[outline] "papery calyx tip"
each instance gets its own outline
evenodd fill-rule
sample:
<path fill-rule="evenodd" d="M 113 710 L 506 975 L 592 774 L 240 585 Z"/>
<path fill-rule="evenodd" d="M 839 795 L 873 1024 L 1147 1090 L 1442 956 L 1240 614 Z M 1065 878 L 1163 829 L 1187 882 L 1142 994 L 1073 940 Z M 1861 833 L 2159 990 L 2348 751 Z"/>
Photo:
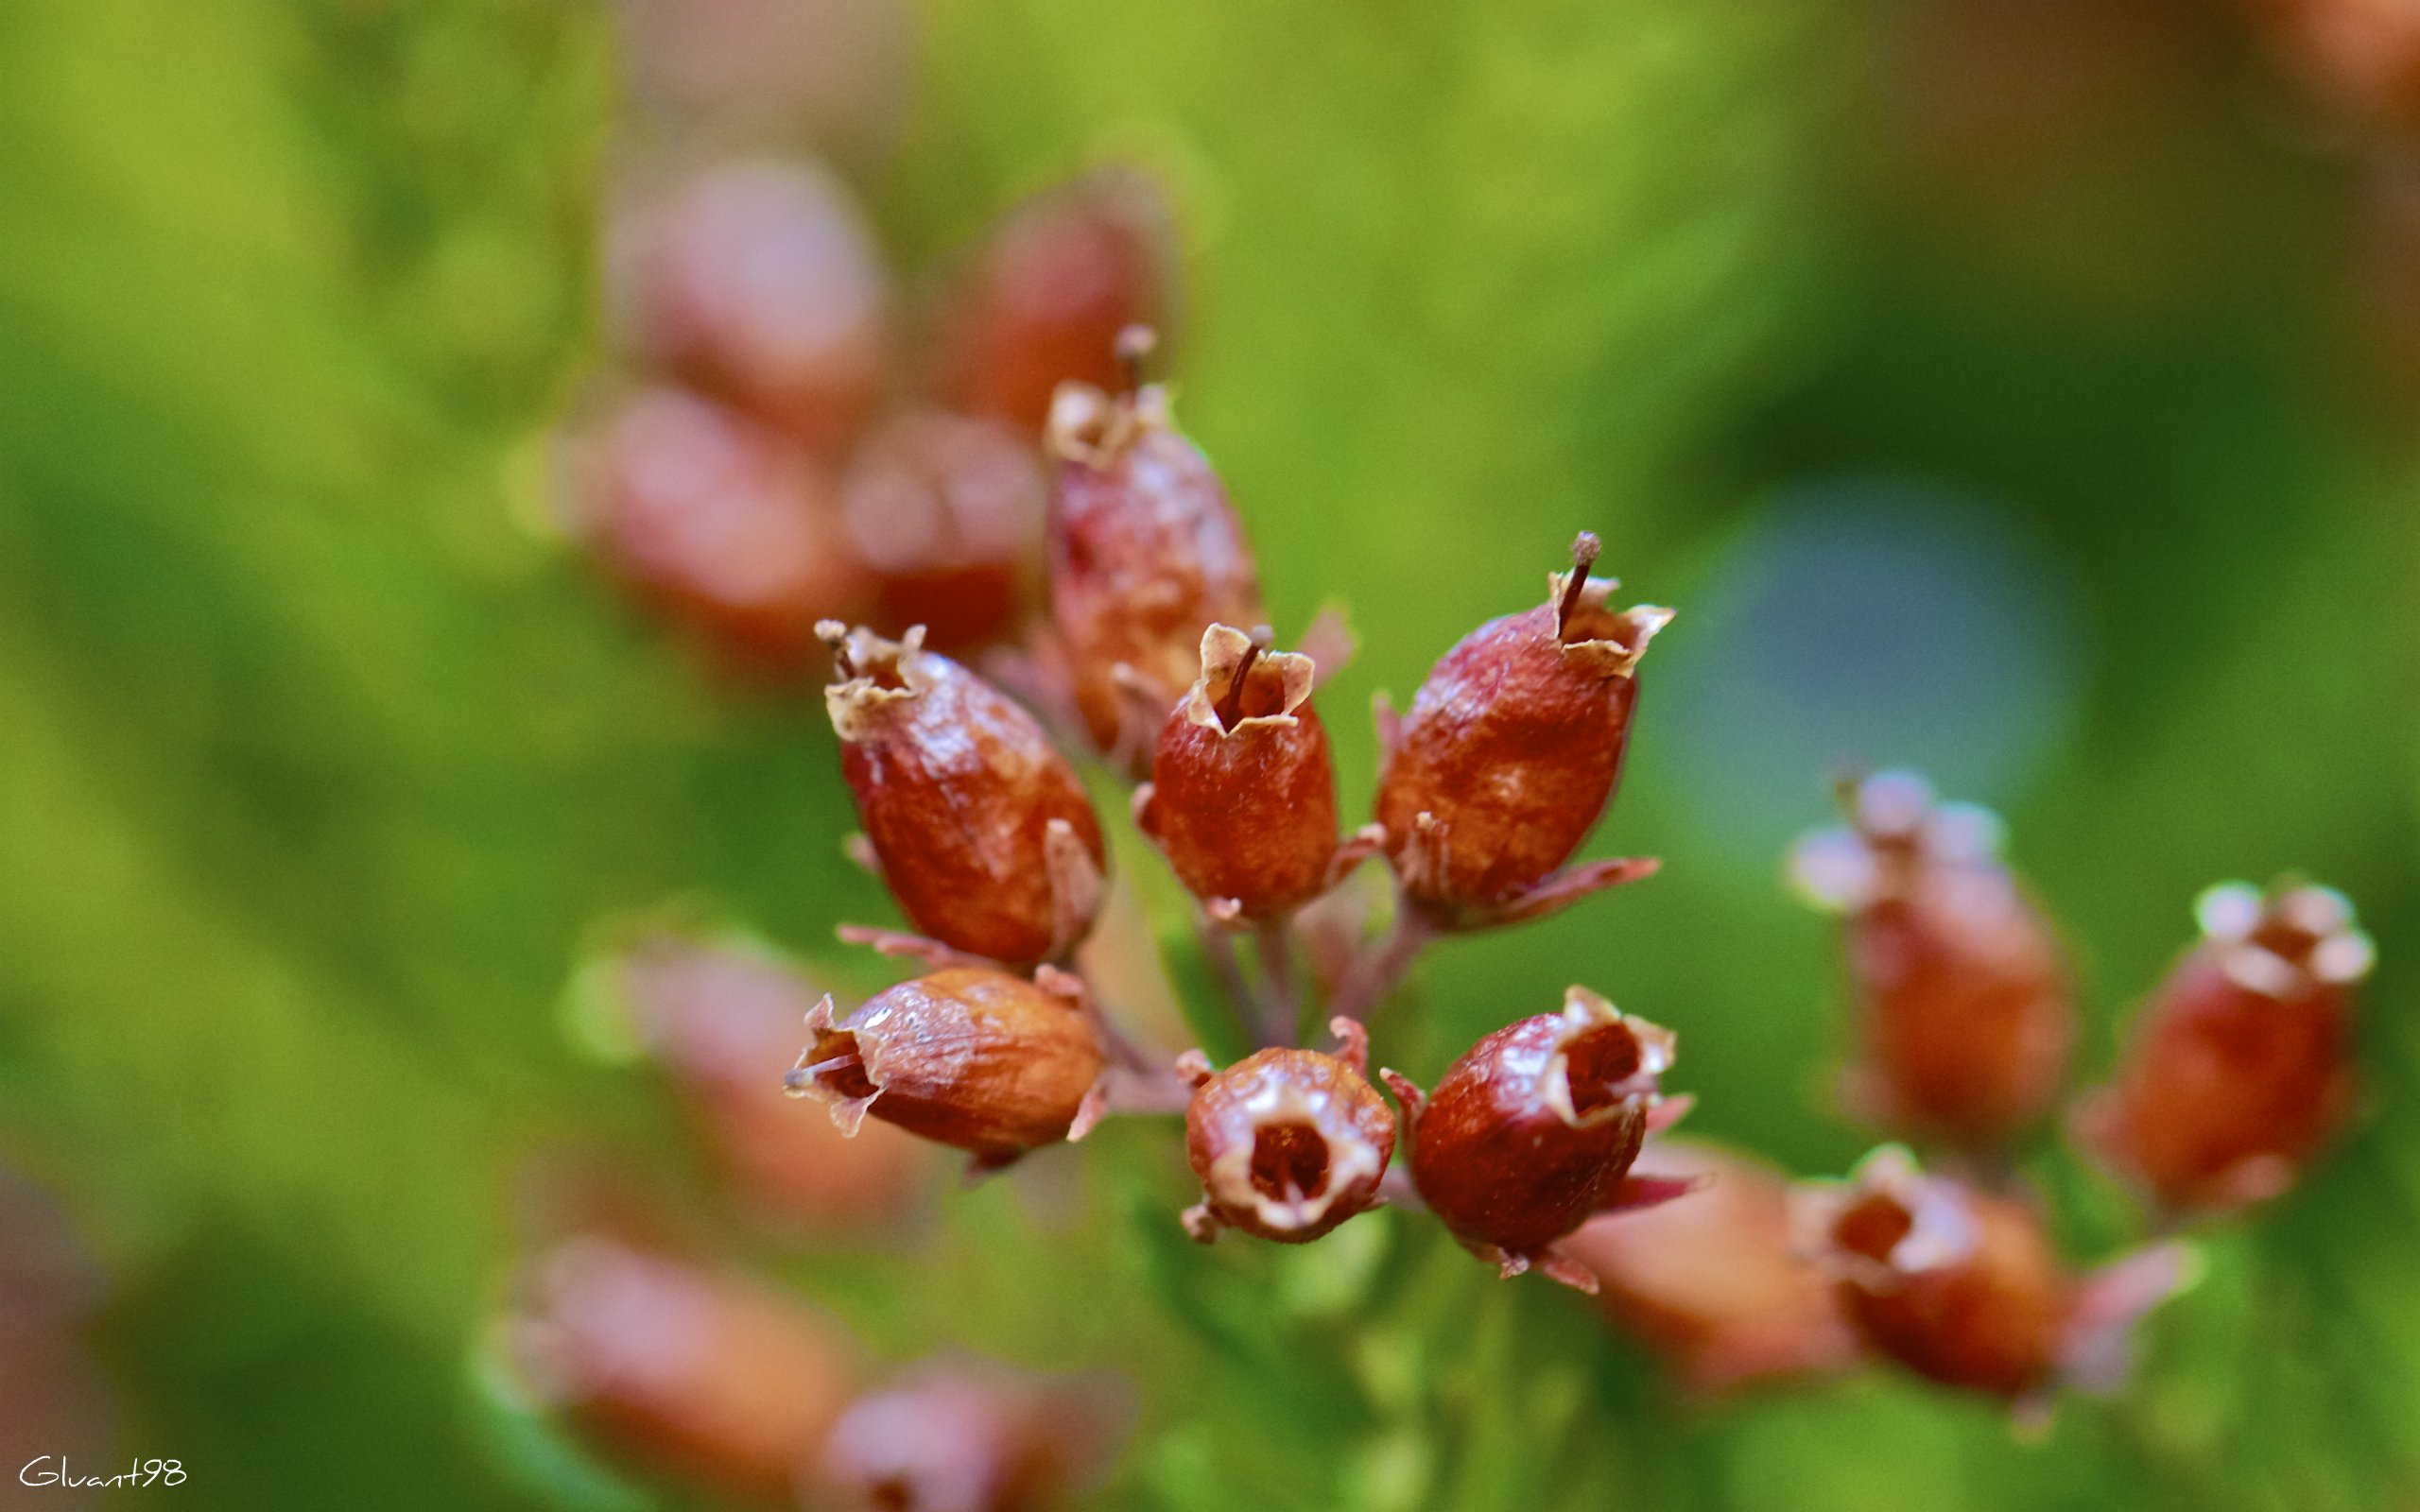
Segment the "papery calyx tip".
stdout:
<path fill-rule="evenodd" d="M 1230 734 L 1248 725 L 1290 725 L 1313 691 L 1317 670 L 1310 656 L 1272 650 L 1273 634 L 1265 625 L 1249 632 L 1222 624 L 1213 624 L 1204 631 L 1201 645 L 1201 673 L 1181 707 L 1190 723 Z"/>

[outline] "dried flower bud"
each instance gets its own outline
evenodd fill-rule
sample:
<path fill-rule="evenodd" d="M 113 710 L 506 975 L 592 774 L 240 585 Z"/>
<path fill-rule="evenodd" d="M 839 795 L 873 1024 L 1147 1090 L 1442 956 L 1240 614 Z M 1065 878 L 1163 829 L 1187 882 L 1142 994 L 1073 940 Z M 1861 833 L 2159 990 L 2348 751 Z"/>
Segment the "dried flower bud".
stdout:
<path fill-rule="evenodd" d="M 806 1479 L 812 1504 L 840 1512 L 1034 1512 L 1087 1488 L 1112 1462 L 1135 1416 L 1132 1389 L 1122 1379 L 1102 1375 L 1069 1380 L 1030 1377 L 980 1362 L 944 1360 L 923 1365 L 855 1401 L 831 1430 Z"/>
<path fill-rule="evenodd" d="M 1106 1064 L 1089 1022 L 1073 1000 L 1002 971 L 953 967 L 890 988 L 837 1022 L 828 996 L 807 1017 L 811 1041 L 786 1080 L 792 1091 L 826 1102 L 838 1127 L 854 1135 L 868 1112 L 922 1137 L 970 1151 L 980 1165 L 1000 1166 L 1030 1148 L 1081 1136 L 1098 1113 L 1098 1091 Z"/>
<path fill-rule="evenodd" d="M 2349 1060 L 2350 1018 L 2358 987 L 2374 962 L 2371 941 L 2356 928 L 2351 903 L 2329 888 L 2281 883 L 2266 896 L 2240 883 L 2213 887 L 2196 904 L 2203 936 L 2154 991 L 2135 1026 L 2114 1085 L 2093 1095 L 2079 1108 L 2079 1132 L 2098 1158 L 2171 1213 L 2223 1211 L 2279 1195 L 2342 1124 L 2352 1103 L 2355 1079 Z"/>
<path fill-rule="evenodd" d="M 1339 1017 L 1330 1025 L 1344 1044 L 1338 1056 L 1305 1049 L 1267 1048 L 1214 1074 L 1203 1061 L 1190 1057 L 1199 1081 L 1186 1112 L 1187 1156 L 1204 1189 L 1204 1201 L 1184 1216 L 1188 1232 L 1206 1244 L 1225 1226 L 1280 1243 L 1307 1243 L 1379 1202 L 1379 1185 L 1395 1143 L 1394 1117 L 1367 1074 L 1367 1037 L 1356 1022 Z"/>
<path fill-rule="evenodd" d="M 2139 1317 L 2187 1281 L 2188 1253 L 2179 1245 L 2151 1246 L 2080 1280 L 2056 1256 L 2034 1205 L 2020 1197 L 1990 1194 L 1948 1177 L 1925 1175 L 1903 1148 L 1886 1145 L 1865 1158 L 1845 1183 L 1809 1183 L 1793 1193 L 1793 1221 L 1801 1248 L 1835 1277 L 1845 1307 L 1871 1347 L 1939 1383 L 2001 1396 L 2032 1412 L 2061 1384 L 2112 1390 L 2126 1373 L 2126 1338 Z"/>
<path fill-rule="evenodd" d="M 568 509 L 601 558 L 662 610 L 683 620 L 743 663 L 776 671 L 796 671 L 817 651 L 814 627 L 821 616 L 851 614 L 870 605 L 872 584 L 834 514 L 831 481 L 810 456 L 787 439 L 727 408 L 677 389 L 655 387 L 622 400 L 594 432 L 571 439 L 564 455 Z"/>
<path fill-rule="evenodd" d="M 609 245 L 608 279 L 627 337 L 643 360 L 789 433 L 827 455 L 835 455 L 872 410 L 886 382 L 890 335 L 889 276 L 868 230 L 838 181 L 811 162 L 767 162 L 720 165 L 654 199 L 626 207 Z"/>
<path fill-rule="evenodd" d="M 1407 714 L 1392 730 L 1375 814 L 1387 833 L 1387 851 L 1409 900 L 1437 925 L 1463 927 L 1540 916 L 1599 888 L 1643 874 L 1640 863 L 1619 862 L 1557 874 L 1599 821 L 1614 794 L 1622 767 L 1636 693 L 1636 667 L 1651 640 L 1672 618 L 1672 610 L 1645 605 L 1615 612 L 1607 604 L 1616 581 L 1586 576 L 1599 549 L 1595 536 L 1582 534 L 1575 543 L 1573 570 L 1552 576 L 1544 606 L 1487 623 L 1467 636 L 1434 666 Z"/>
<path fill-rule="evenodd" d="M 769 1500 L 787 1496 L 796 1474 L 844 1407 L 855 1369 L 854 1349 L 836 1325 L 785 1297 L 675 1258 L 591 1234 L 564 1242 L 530 1263 L 507 1336 L 520 1372 L 537 1396 L 613 1445 L 732 1493 Z"/>
<path fill-rule="evenodd" d="M 859 445 L 842 480 L 841 492 L 850 539 L 875 578 L 877 622 L 888 627 L 925 625 L 928 643 L 944 651 L 1011 640 L 1019 627 L 1039 560 L 1044 483 L 1033 447 L 1002 422 L 924 409 L 908 411 L 884 422 Z"/>
<path fill-rule="evenodd" d="M 1161 730 L 1152 761 L 1152 782 L 1137 812 L 1141 827 L 1161 845 L 1178 877 L 1196 897 L 1247 919 L 1262 919 L 1284 916 L 1326 890 L 1339 847 L 1332 758 L 1323 727 L 1309 702 L 1315 668 L 1307 656 L 1266 651 L 1263 643 L 1231 627 L 1217 625 L 1201 637 L 1201 675 Z"/>
<path fill-rule="evenodd" d="M 1859 1060 L 1842 1080 L 1849 1113 L 1868 1124 L 1971 1149 L 1994 1149 L 2041 1118 L 2063 1087 L 2076 1017 L 2064 953 L 2048 924 L 1998 857 L 1999 826 L 1990 814 L 1968 805 L 1938 803 L 1920 777 L 1887 771 L 1866 779 L 1850 797 L 1850 827 L 1809 834 L 1793 850 L 1790 868 L 1799 890 L 1819 907 L 1843 916 L 1848 973 L 1858 1008 Z"/>
<path fill-rule="evenodd" d="M 1563 1250 L 1598 1277 L 1603 1306 L 1616 1324 L 1662 1355 L 1692 1391 L 1718 1392 L 1754 1381 L 1832 1373 L 1853 1366 L 1860 1350 L 1829 1276 L 1793 1247 L 1787 1177 L 1760 1160 L 1691 1140 L 1651 1142 L 1636 1163 L 1639 1174 L 1703 1184 L 1686 1198 L 1641 1211 L 1594 1218 L 1560 1243 Z"/>
<path fill-rule="evenodd" d="M 922 648 L 921 627 L 893 643 L 861 628 L 842 638 L 838 625 L 825 625 L 842 678 L 826 690 L 827 705 L 861 822 L 890 890 L 914 926 L 956 951 L 1019 966 L 1061 957 L 1083 937 L 1099 907 L 1105 852 L 1099 828 L 1079 780 L 1031 715 L 960 664 Z"/>
<path fill-rule="evenodd" d="M 1593 1214 L 1633 1205 L 1636 1197 L 1627 1179 L 1659 1097 L 1658 1076 L 1673 1063 L 1674 1039 L 1668 1031 L 1617 1011 L 1602 997 L 1576 985 L 1567 990 L 1563 1012 L 1529 1018 L 1486 1036 L 1453 1064 L 1425 1101 L 1413 1084 L 1391 1071 L 1383 1074 L 1410 1117 L 1411 1170 L 1417 1192 L 1465 1246 L 1512 1277 L 1537 1263 L 1556 1279 L 1593 1292 L 1595 1279 L 1552 1247 Z"/>
<path fill-rule="evenodd" d="M 821 996 L 801 976 L 774 958 L 738 946 L 717 946 L 666 932 L 643 939 L 626 956 L 619 971 L 633 1026 L 651 1056 L 676 1076 L 735 1186 L 754 1203 L 780 1215 L 815 1224 L 870 1225 L 897 1215 L 922 1188 L 927 1147 L 894 1127 L 869 1128 L 852 1142 L 785 1093 L 773 1074 L 796 1057 L 798 1025 Z"/>
<path fill-rule="evenodd" d="M 1128 326 L 1162 324 L 1169 302 L 1168 215 L 1152 182 L 1134 173 L 1099 174 L 1031 199 L 1012 211 L 988 240 L 959 286 L 945 297 L 939 333 L 938 396 L 955 409 L 1003 420 L 1030 438 L 1042 428 L 1060 383 L 1077 382 L 1113 392 L 1124 383 L 1115 344 Z"/>
<path fill-rule="evenodd" d="M 1170 423 L 1167 392 L 1156 384 L 1115 398 L 1088 385 L 1063 386 L 1051 411 L 1046 446 L 1057 464 L 1047 512 L 1046 555 L 1052 612 L 1078 707 L 1096 746 L 1131 761 L 1145 762 L 1167 712 L 1195 679 L 1202 633 L 1214 623 L 1252 626 L 1266 619 L 1256 570 L 1241 524 L 1205 456 Z"/>

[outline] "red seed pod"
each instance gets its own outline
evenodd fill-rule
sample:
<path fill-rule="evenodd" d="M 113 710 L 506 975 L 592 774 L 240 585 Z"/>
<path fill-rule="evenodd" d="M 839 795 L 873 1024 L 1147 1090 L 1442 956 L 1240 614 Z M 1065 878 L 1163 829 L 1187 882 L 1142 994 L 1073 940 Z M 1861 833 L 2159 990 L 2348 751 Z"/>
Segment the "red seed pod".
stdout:
<path fill-rule="evenodd" d="M 1410 1116 L 1411 1171 L 1418 1193 L 1464 1245 L 1512 1277 L 1537 1263 L 1557 1279 L 1593 1292 L 1595 1280 L 1551 1247 L 1594 1214 L 1631 1204 L 1626 1179 L 1646 1136 L 1651 1111 L 1660 1099 L 1658 1077 L 1672 1064 L 1675 1038 L 1667 1030 L 1617 1011 L 1602 997 L 1576 985 L 1567 990 L 1563 1012 L 1529 1018 L 1486 1036 L 1453 1064 L 1425 1102 L 1412 1083 L 1392 1072 L 1382 1074 Z"/>
<path fill-rule="evenodd" d="M 723 164 L 621 209 L 609 239 L 607 279 L 619 327 L 638 358 L 790 434 L 825 455 L 835 455 L 870 414 L 886 385 L 891 335 L 890 278 L 867 227 L 836 178 L 809 161 L 764 161 Z"/>
<path fill-rule="evenodd" d="M 1663 1356 L 1689 1390 L 1712 1394 L 1754 1382 L 1835 1373 L 1854 1366 L 1861 1350 L 1829 1276 L 1793 1247 L 1788 1178 L 1765 1161 L 1701 1142 L 1661 1139 L 1649 1143 L 1636 1164 L 1639 1175 L 1698 1184 L 1703 1190 L 1649 1210 L 1590 1219 L 1559 1246 L 1599 1279 L 1600 1301 L 1616 1324 Z"/>
<path fill-rule="evenodd" d="M 857 1400 L 834 1425 L 805 1480 L 810 1504 L 841 1512 L 1035 1512 L 1085 1490 L 1110 1464 L 1134 1416 L 1131 1386 L 1113 1378 L 1045 1381 L 973 1361 L 925 1364 Z"/>
<path fill-rule="evenodd" d="M 986 646 L 1016 636 L 1039 569 L 1044 485 L 1034 448 L 1004 423 L 925 408 L 899 413 L 877 427 L 855 451 L 840 487 L 851 542 L 875 577 L 876 624 L 893 631 L 920 623 L 927 627 L 927 643 L 945 652 Z"/>
<path fill-rule="evenodd" d="M 2203 936 L 2152 993 L 2130 1036 L 2114 1085 L 2092 1094 L 2079 1107 L 2078 1129 L 2090 1152 L 2171 1214 L 2222 1212 L 2279 1195 L 2339 1128 L 2352 1107 L 2355 1084 L 2349 1038 L 2358 985 L 2371 970 L 2374 953 L 2342 895 L 2324 887 L 2280 882 L 2266 897 L 2241 883 L 2211 888 L 2196 903 Z"/>
<path fill-rule="evenodd" d="M 1395 1145 L 1394 1116 L 1367 1078 L 1367 1040 L 1359 1023 L 1339 1017 L 1330 1025 L 1344 1044 L 1338 1056 L 1305 1049 L 1267 1048 L 1215 1074 L 1197 1053 L 1187 1058 L 1199 1079 L 1186 1113 L 1187 1157 L 1204 1190 L 1204 1201 L 1184 1214 L 1185 1228 L 1200 1242 L 1210 1243 L 1223 1226 L 1280 1243 L 1309 1243 L 1379 1202 L 1379 1185 Z"/>
<path fill-rule="evenodd" d="M 787 1497 L 799 1468 L 815 1450 L 846 1403 L 855 1372 L 855 1349 L 837 1325 L 785 1297 L 679 1259 L 597 1235 L 566 1240 L 532 1262 L 523 1276 L 506 1336 L 519 1372 L 536 1396 L 614 1447 L 729 1493 L 769 1501 Z"/>
<path fill-rule="evenodd" d="M 1031 1148 L 1082 1136 L 1098 1117 L 1104 1059 L 1089 1022 L 1075 1001 L 1007 972 L 978 968 L 949 968 L 888 988 L 838 1021 L 828 995 L 807 1017 L 811 1041 L 786 1080 L 793 1093 L 821 1099 L 843 1133 L 855 1134 L 868 1112 L 924 1138 L 973 1152 L 978 1167 L 1003 1165 Z"/>
<path fill-rule="evenodd" d="M 1315 669 L 1307 656 L 1268 651 L 1262 642 L 1234 627 L 1217 624 L 1201 640 L 1201 675 L 1161 730 L 1152 760 L 1152 782 L 1136 806 L 1140 828 L 1159 843 L 1185 888 L 1221 914 L 1258 920 L 1283 917 L 1327 889 L 1339 849 L 1332 758 L 1323 727 L 1309 702 Z"/>
<path fill-rule="evenodd" d="M 570 511 L 600 558 L 659 609 L 689 625 L 735 660 L 766 671 L 787 672 L 801 668 L 817 649 L 814 627 L 820 617 L 854 614 L 871 603 L 871 580 L 837 520 L 829 476 L 797 445 L 729 409 L 678 389 L 652 387 L 624 398 L 595 431 L 570 440 L 564 455 Z"/>
<path fill-rule="evenodd" d="M 642 939 L 621 961 L 619 975 L 632 1023 L 649 1055 L 674 1075 L 733 1185 L 751 1201 L 774 1215 L 816 1225 L 864 1226 L 896 1218 L 925 1185 L 928 1147 L 898 1129 L 877 1125 L 850 1140 L 785 1093 L 773 1073 L 796 1057 L 799 1024 L 821 995 L 786 964 L 753 950 L 662 933 Z"/>
<path fill-rule="evenodd" d="M 994 232 L 956 287 L 944 295 L 938 327 L 935 389 L 942 402 L 956 409 L 1002 420 L 1030 438 L 1043 428 L 1059 384 L 1070 381 L 1115 392 L 1125 381 L 1115 350 L 1119 335 L 1132 325 L 1163 326 L 1170 313 L 1173 262 L 1167 211 L 1154 184 L 1136 173 L 1101 173 L 1026 201 Z"/>
<path fill-rule="evenodd" d="M 1938 803 L 1923 780 L 1906 772 L 1882 772 L 1865 780 L 1849 798 L 1850 826 L 1810 834 L 1793 850 L 1790 866 L 1795 885 L 1815 906 L 1843 916 L 1848 976 L 1858 1005 L 1859 1058 L 1841 1079 L 1844 1108 L 1862 1123 L 1968 1149 L 1993 1150 L 2039 1121 L 2062 1090 L 2076 1024 L 2067 964 L 2054 932 L 1998 857 L 1999 826 L 1993 815 L 1969 805 Z"/>
<path fill-rule="evenodd" d="M 1106 855 L 1099 828 L 1078 777 L 1029 713 L 949 658 L 923 650 L 920 626 L 898 643 L 828 623 L 822 627 L 841 677 L 826 692 L 828 713 L 840 741 L 843 773 L 886 883 L 910 922 L 954 951 L 1020 966 L 1061 958 L 1088 933 L 1100 903 Z"/>
<path fill-rule="evenodd" d="M 1547 601 L 1542 607 L 1490 622 L 1464 638 L 1433 668 L 1408 714 L 1387 734 L 1388 757 L 1376 806 L 1390 858 L 1409 900 L 1434 924 L 1454 929 L 1539 917 L 1597 889 L 1643 875 L 1652 863 L 1615 862 L 1557 873 L 1596 825 L 1615 793 L 1626 753 L 1640 658 L 1673 611 L 1647 605 L 1613 612 L 1607 602 L 1617 582 L 1586 576 L 1599 547 L 1594 535 L 1582 534 L 1574 545 L 1575 568 L 1550 576 Z"/>
<path fill-rule="evenodd" d="M 2355 123 L 2366 127 L 2406 130 L 2420 123 L 2420 13 L 2405 0 L 2256 0 L 2255 5 L 2289 65 L 2303 76 L 2309 88 Z"/>
<path fill-rule="evenodd" d="M 1923 1174 L 1906 1149 L 1886 1145 L 1863 1159 L 1845 1183 L 1809 1183 L 1793 1193 L 1793 1222 L 1801 1248 L 1834 1276 L 1848 1312 L 1871 1348 L 1937 1383 L 2007 1398 L 2031 1414 L 2059 1384 L 2112 1390 L 2127 1373 L 2126 1338 L 2138 1318 L 2187 1280 L 2188 1252 L 2175 1244 L 2147 1247 L 2080 1280 L 2053 1250 L 2035 1205 L 2020 1197 L 1990 1194 L 1951 1178 Z"/>
<path fill-rule="evenodd" d="M 1256 570 L 1241 524 L 1205 456 L 1171 425 L 1166 390 L 1155 385 L 1114 398 L 1093 387 L 1071 384 L 1061 388 L 1051 413 L 1046 448 L 1057 463 L 1046 517 L 1046 558 L 1053 619 L 1079 709 L 1096 747 L 1127 761 L 1145 764 L 1165 714 L 1196 678 L 1201 637 L 1213 623 L 1253 626 L 1266 619 Z"/>

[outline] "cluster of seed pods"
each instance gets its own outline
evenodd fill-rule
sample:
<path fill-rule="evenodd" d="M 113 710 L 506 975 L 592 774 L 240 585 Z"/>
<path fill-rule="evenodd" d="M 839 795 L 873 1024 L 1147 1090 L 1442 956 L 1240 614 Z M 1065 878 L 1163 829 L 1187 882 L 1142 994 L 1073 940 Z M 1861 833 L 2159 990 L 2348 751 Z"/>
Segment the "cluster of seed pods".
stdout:
<path fill-rule="evenodd" d="M 2150 1243 L 2087 1273 L 2069 1265 L 2052 1244 L 2040 1196 L 2011 1174 L 2011 1157 L 2055 1114 L 2068 1091 L 2077 995 L 2059 935 L 2001 857 L 1998 821 L 1971 805 L 1939 802 L 1920 778 L 1884 771 L 1845 790 L 1846 826 L 1806 836 L 1791 855 L 1792 879 L 1811 903 L 1840 917 L 1854 1012 L 1854 1060 L 1839 1080 L 1841 1108 L 1853 1121 L 1933 1151 L 1937 1170 L 1924 1171 L 1905 1143 L 1879 1147 L 1842 1183 L 1811 1183 L 1797 1194 L 1796 1246 L 1829 1276 L 1866 1346 L 1937 1383 L 2007 1399 L 2024 1420 L 2039 1418 L 2061 1385 L 2108 1390 L 2121 1380 L 2132 1325 L 2187 1280 L 2190 1252 L 2173 1239 Z M 2353 1099 L 2348 1015 L 2373 954 L 2342 894 L 2289 878 L 2263 892 L 2238 883 L 2210 888 L 2195 907 L 2202 935 L 2146 1000 L 2109 1085 L 2068 1101 L 2067 1125 L 2082 1153 L 2137 1196 L 2152 1232 L 2232 1216 L 2285 1192 L 2343 1123 Z"/>

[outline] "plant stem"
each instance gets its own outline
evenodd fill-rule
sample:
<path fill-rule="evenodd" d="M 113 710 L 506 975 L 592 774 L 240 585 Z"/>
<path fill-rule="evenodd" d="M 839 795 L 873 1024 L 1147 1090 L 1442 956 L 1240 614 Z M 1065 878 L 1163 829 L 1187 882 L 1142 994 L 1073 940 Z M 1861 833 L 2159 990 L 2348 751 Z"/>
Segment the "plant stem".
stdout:
<path fill-rule="evenodd" d="M 1259 1017 L 1259 1041 L 1263 1047 L 1294 1044 L 1300 1032 L 1300 1005 L 1291 958 L 1290 919 L 1278 919 L 1254 925 L 1253 938 L 1261 969 L 1263 996 Z"/>
<path fill-rule="evenodd" d="M 1436 932 L 1398 895 L 1393 920 L 1384 937 L 1357 956 L 1340 985 L 1330 1006 L 1335 1014 L 1362 1022 L 1401 985 Z"/>

